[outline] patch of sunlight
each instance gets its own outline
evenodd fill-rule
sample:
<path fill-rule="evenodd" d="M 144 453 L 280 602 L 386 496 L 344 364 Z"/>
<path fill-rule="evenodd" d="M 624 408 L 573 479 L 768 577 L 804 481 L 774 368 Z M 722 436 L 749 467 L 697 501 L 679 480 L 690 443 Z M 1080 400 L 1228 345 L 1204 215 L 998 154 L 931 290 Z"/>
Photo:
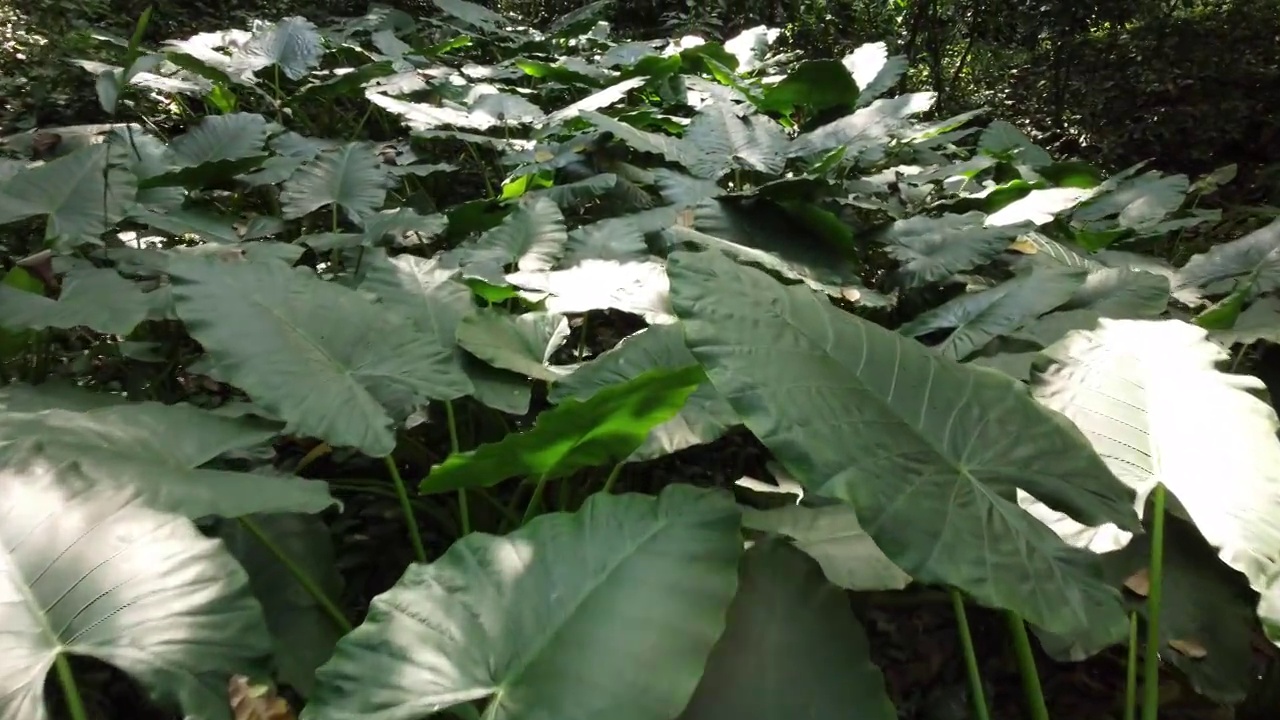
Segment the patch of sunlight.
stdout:
<path fill-rule="evenodd" d="M 36 28 L 32 26 L 28 16 L 21 11 L 14 0 L 0 0 L 0 66 L 12 60 L 26 60 L 24 53 L 31 48 L 48 44 L 48 39 L 36 32 Z"/>

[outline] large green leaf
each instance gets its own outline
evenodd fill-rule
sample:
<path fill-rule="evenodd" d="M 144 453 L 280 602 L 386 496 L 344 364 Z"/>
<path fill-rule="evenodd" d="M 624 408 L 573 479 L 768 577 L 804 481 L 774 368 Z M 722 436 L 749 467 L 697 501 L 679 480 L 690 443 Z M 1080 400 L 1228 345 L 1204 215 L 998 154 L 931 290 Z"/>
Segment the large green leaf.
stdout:
<path fill-rule="evenodd" d="M 555 404 L 569 398 L 584 400 L 605 389 L 634 379 L 649 370 L 659 368 L 675 370 L 697 363 L 684 344 L 683 329 L 677 324 L 653 326 L 625 339 L 621 343 L 580 367 L 554 385 L 548 394 L 548 399 Z M 634 461 L 642 461 L 667 455 L 692 446 L 715 441 L 738 422 L 735 413 L 708 381 L 703 381 L 675 417 L 653 428 L 644 442 L 628 459 Z"/>
<path fill-rule="evenodd" d="M 1061 417 L 1037 404 L 1019 383 L 994 371 L 957 364 L 904 337 L 844 312 L 802 286 L 785 286 L 759 271 L 739 265 L 719 253 L 673 254 L 669 269 L 674 307 L 685 325 L 686 341 L 714 384 L 747 426 L 809 491 L 850 502 L 865 530 L 896 565 L 920 582 L 957 586 L 988 606 L 1010 608 L 1037 625 L 1065 635 L 1098 624 L 1124 625 L 1125 617 L 1117 591 L 1103 582 L 1095 556 L 1070 547 L 1013 501 L 1018 487 L 1085 522 L 1116 522 L 1127 528 L 1136 527 L 1131 492 L 1115 480 L 1079 432 Z"/>
<path fill-rule="evenodd" d="M 1209 336 L 1215 342 L 1228 347 L 1238 343 L 1248 344 L 1263 340 L 1274 343 L 1280 342 L 1280 298 L 1273 296 L 1266 296 L 1259 299 L 1241 312 L 1230 329 L 1211 330 Z"/>
<path fill-rule="evenodd" d="M 867 720 L 895 720 L 898 716 L 886 692 L 882 674 L 869 658 L 869 644 L 843 592 L 828 582 L 813 560 L 783 542 L 767 541 L 745 552 L 739 590 L 730 607 L 726 631 L 716 644 L 694 696 L 678 720 L 780 720 L 784 718 L 833 718 L 849 716 Z"/>
<path fill-rule="evenodd" d="M 1152 318 L 1161 315 L 1167 308 L 1170 292 L 1170 283 L 1167 277 L 1152 272 L 1124 267 L 1101 267 L 1091 269 L 1085 277 L 1082 285 L 1060 309 L 1064 311 L 1077 310 L 1088 310 L 1104 317 L 1127 319 Z"/>
<path fill-rule="evenodd" d="M 475 239 L 462 244 L 445 255 L 446 263 L 455 264 L 467 270 L 469 274 L 495 282 L 501 282 L 505 267 L 512 264 L 523 272 L 545 272 L 551 270 L 564 252 L 568 237 L 562 211 L 550 197 L 533 196 L 521 199 L 519 206 L 498 225 Z"/>
<path fill-rule="evenodd" d="M 779 205 L 763 200 L 747 203 L 740 203 L 719 199 L 706 199 L 680 214 L 680 225 L 668 229 L 669 236 L 678 243 L 714 248 L 740 259 L 761 265 L 790 278 L 800 280 L 815 289 L 850 300 L 857 300 L 865 290 L 852 249 L 833 244 L 818 234 L 800 230 L 793 219 Z"/>
<path fill-rule="evenodd" d="M 466 702 L 487 699 L 486 720 L 553 718 L 560 720 L 670 720 L 686 707 L 716 641 L 724 630 L 727 612 L 736 589 L 741 544 L 737 508 L 723 494 L 675 484 L 658 497 L 595 495 L 576 513 L 543 515 L 509 536 L 468 534 L 431 565 L 413 564 L 394 588 L 374 599 L 367 621 L 340 642 L 333 659 L 319 670 L 319 687 L 302 715 L 304 720 L 355 718 L 410 720 Z"/>
<path fill-rule="evenodd" d="M 525 375 L 536 380 L 555 382 L 567 373 L 567 368 L 552 366 L 550 357 L 563 343 L 570 333 L 568 321 L 564 316 L 545 312 L 531 312 L 516 316 L 496 310 L 488 309 L 475 312 L 462 319 L 457 326 L 457 343 L 473 355 L 494 367 Z"/>
<path fill-rule="evenodd" d="M 609 132 L 632 148 L 641 152 L 659 155 L 670 161 L 688 166 L 688 146 L 678 138 L 667 135 L 647 132 L 621 121 L 593 111 L 581 111 L 580 116 L 602 130 Z"/>
<path fill-rule="evenodd" d="M 544 272 L 518 272 L 507 275 L 507 280 L 520 288 L 537 293 L 548 311 L 564 314 L 587 312 L 591 310 L 614 309 L 642 316 L 649 323 L 669 322 L 673 319 L 670 311 L 665 266 L 660 259 L 649 256 L 640 260 L 585 259 L 565 268 Z"/>
<path fill-rule="evenodd" d="M 776 174 L 781 172 L 785 164 L 785 151 L 788 140 L 782 127 L 768 116 L 752 113 L 747 109 L 728 102 L 712 102 L 701 110 L 688 127 L 682 141 L 687 159 L 686 166 L 695 177 L 716 180 L 736 167 L 763 173 Z"/>
<path fill-rule="evenodd" d="M 1248 283 L 1255 283 L 1259 291 L 1266 292 L 1280 288 L 1280 230 L 1280 218 L 1271 223 L 1242 237 L 1227 243 L 1217 244 L 1207 251 L 1196 255 L 1189 259 L 1185 266 L 1177 271 L 1174 289 L 1181 290 L 1190 288 L 1208 290 L 1232 280 Z M 1223 290 L 1223 294 L 1232 290 L 1229 286 Z"/>
<path fill-rule="evenodd" d="M 289 79 L 298 80 L 306 76 L 311 70 L 319 65 L 323 53 L 322 38 L 316 25 L 302 17 L 289 17 L 257 29 L 232 55 L 232 62 L 239 69 L 245 69 L 254 72 L 276 65 Z"/>
<path fill-rule="evenodd" d="M 222 261 L 205 257 L 175 257 L 170 263 L 175 307 L 189 330 L 208 353 L 211 374 L 246 391 L 258 403 L 287 422 L 286 432 L 319 438 L 335 446 L 353 446 L 372 456 L 388 455 L 395 446 L 393 423 L 407 417 L 417 406 L 431 399 L 448 400 L 471 394 L 472 382 L 454 365 L 452 348 L 435 342 L 416 331 L 408 319 L 389 312 L 360 293 L 323 280 L 307 269 L 294 269 L 280 262 Z"/>
<path fill-rule="evenodd" d="M 0 225 L 37 216 L 47 216 L 45 239 L 67 246 L 101 242 L 100 236 L 123 218 L 132 209 L 137 193 L 137 180 L 133 174 L 114 161 L 111 144 L 101 143 L 86 147 L 47 163 L 25 169 L 0 184 Z"/>
<path fill-rule="evenodd" d="M 514 22 L 502 15 L 477 4 L 461 0 L 432 0 L 434 5 L 448 15 L 462 21 L 468 25 L 487 32 L 498 33 L 503 31 Z"/>
<path fill-rule="evenodd" d="M 1036 398 L 1076 422 L 1117 478 L 1136 491 L 1138 512 L 1158 482 L 1174 495 L 1209 544 L 1218 550 L 1222 562 L 1244 574 L 1258 592 L 1267 593 L 1280 575 L 1280 445 L 1275 436 L 1280 423 L 1270 405 L 1252 394 L 1265 386 L 1253 376 L 1223 373 L 1215 365 L 1228 358 L 1228 353 L 1208 340 L 1206 330 L 1178 320 L 1101 320 L 1095 330 L 1075 331 L 1044 352 L 1054 362 L 1036 379 Z"/>
<path fill-rule="evenodd" d="M 88 267 L 74 269 L 66 275 L 59 298 L 55 300 L 0 283 L 0 303 L 4 308 L 4 314 L 0 316 L 0 327 L 15 329 L 42 329 L 50 327 L 68 329 L 82 326 L 98 332 L 117 335 L 127 335 L 148 316 L 150 304 L 139 285 L 123 278 L 115 270 Z"/>
<path fill-rule="evenodd" d="M 438 259 L 429 260 L 406 254 L 390 258 L 382 251 L 366 253 L 360 288 L 373 293 L 394 312 L 408 317 L 430 342 L 450 349 L 454 360 L 454 367 L 467 373 L 474 387 L 474 396 L 483 403 L 496 409 L 516 415 L 527 413 L 531 397 L 529 379 L 515 373 L 488 365 L 467 354 L 456 341 L 460 322 L 478 311 L 469 288 L 451 278 L 455 270 L 442 268 Z"/>
<path fill-rule="evenodd" d="M 1052 163 L 1052 158 L 1042 149 L 1037 146 L 1020 130 L 1011 123 L 1003 120 L 995 120 L 984 129 L 979 140 L 979 150 L 982 154 L 1010 160 L 1033 167 L 1041 167 Z"/>
<path fill-rule="evenodd" d="M 332 535 L 325 522 L 316 516 L 300 514 L 266 514 L 220 523 L 217 534 L 246 572 L 254 595 L 260 601 L 273 642 L 278 677 L 307 697 L 314 690 L 315 670 L 330 658 L 342 631 L 284 563 L 289 562 L 295 571 L 304 573 L 329 600 L 336 603 L 342 588 L 342 578 L 336 566 Z M 277 557 L 276 551 L 282 553 L 287 560 Z"/>
<path fill-rule="evenodd" d="M 800 62 L 783 78 L 774 85 L 766 85 L 759 106 L 762 110 L 780 112 L 788 116 L 797 108 L 803 108 L 813 115 L 832 108 L 851 109 L 858 98 L 859 90 L 848 69 L 839 61 L 832 59 L 819 59 Z"/>
<path fill-rule="evenodd" d="M 68 389 L 53 393 L 18 385 L 0 390 L 0 468 L 8 468 L 37 456 L 49 464 L 49 473 L 92 477 L 105 485 L 129 485 L 153 507 L 195 518 L 210 515 L 234 517 L 256 512 L 318 512 L 335 503 L 325 483 L 290 477 L 276 477 L 197 468 L 225 452 L 252 447 L 273 438 L 280 425 L 244 417 L 229 417 L 184 404 L 169 405 L 153 402 L 125 402 L 121 398 Z"/>
<path fill-rule="evenodd" d="M 354 222 L 359 222 L 366 216 L 373 214 L 385 201 L 387 189 L 392 186 L 391 177 L 372 143 L 354 142 L 322 153 L 314 159 L 304 163 L 281 188 L 280 201 L 284 219 L 299 218 L 330 204 L 340 209 Z"/>
<path fill-rule="evenodd" d="M 197 125 L 184 134 L 174 138 L 168 146 L 168 161 L 178 167 L 192 167 L 212 163 L 242 161 L 265 155 L 267 151 L 264 146 L 269 133 L 267 122 L 263 116 L 252 113 L 234 113 L 226 115 L 214 115 L 206 117 Z"/>
<path fill-rule="evenodd" d="M 1030 271 L 986 290 L 959 295 L 938 307 L 923 313 L 899 328 L 899 332 L 908 337 L 919 337 L 935 331 L 948 329 L 952 332 L 935 348 L 945 356 L 957 360 L 965 359 L 996 338 L 1013 332 L 1071 299 L 1084 282 L 1085 272 L 1079 269 L 1057 265 L 1036 265 Z"/>
<path fill-rule="evenodd" d="M 743 523 L 745 527 L 787 537 L 801 550 L 818 562 L 828 580 L 838 586 L 855 591 L 901 590 L 911 582 L 911 578 L 889 560 L 861 526 L 853 509 L 843 502 L 812 507 L 797 505 L 789 505 L 767 510 L 743 509 Z"/>
<path fill-rule="evenodd" d="M 789 155 L 809 155 L 829 151 L 838 147 L 845 147 L 845 158 L 859 158 L 869 162 L 880 159 L 894 134 L 908 125 L 910 116 L 929 110 L 936 99 L 932 92 L 906 94 L 892 98 L 880 99 L 846 116 L 801 135 L 792 142 Z"/>
<path fill-rule="evenodd" d="M 908 68 L 909 62 L 905 55 L 889 56 L 886 43 L 880 42 L 863 44 L 843 58 L 841 62 L 851 75 L 860 90 L 856 105 L 861 107 L 869 104 L 895 85 Z"/>
<path fill-rule="evenodd" d="M 1157 172 L 1153 171 L 1118 183 L 1115 187 L 1101 186 L 1099 190 L 1108 189 L 1081 206 L 1072 215 L 1073 222 L 1093 222 L 1114 216 L 1120 228 L 1148 229 L 1179 208 L 1186 198 L 1190 183 L 1185 175 L 1164 176 Z"/>
<path fill-rule="evenodd" d="M 23 303 L 41 303 L 48 300 L 43 297 L 45 290 L 44 282 L 34 274 L 18 264 L 0 277 L 0 301 L 9 306 L 19 306 Z M 6 363 L 23 355 L 29 344 L 36 339 L 36 333 L 9 319 L 0 320 L 0 364 Z M 15 296 L 20 295 L 33 295 L 35 300 Z M 12 331 L 7 328 L 20 328 Z"/>
<path fill-rule="evenodd" d="M 1243 701 L 1256 681 L 1256 668 L 1253 643 L 1258 623 L 1256 612 L 1259 597 L 1250 588 L 1246 578 L 1217 560 L 1215 550 L 1207 544 L 1191 524 L 1176 517 L 1166 519 L 1163 565 L 1163 590 L 1160 607 L 1161 659 L 1174 665 L 1185 674 L 1196 691 L 1220 703 L 1235 705 Z M 1151 535 L 1137 535 L 1124 549 L 1108 556 L 1104 561 L 1125 578 L 1149 564 Z M 1145 615 L 1151 608 L 1143 601 L 1135 610 Z"/>
<path fill-rule="evenodd" d="M 452 454 L 443 462 L 435 466 L 421 484 L 419 492 L 430 493 L 469 487 L 487 487 L 517 475 L 551 479 L 569 474 L 580 468 L 620 462 L 631 455 L 645 439 L 652 428 L 673 418 L 705 378 L 700 368 L 693 365 L 678 369 L 652 369 L 629 381 L 603 390 L 584 401 L 567 399 L 553 409 L 544 411 L 530 430 L 508 435 L 499 442 L 486 444 L 472 451 Z"/>
<path fill-rule="evenodd" d="M 948 214 L 937 217 L 918 215 L 893 222 L 873 235 L 876 240 L 887 245 L 889 254 L 902 263 L 898 271 L 905 285 L 910 288 L 948 279 L 959 273 L 989 262 L 1006 250 L 1021 231 L 1016 227 L 988 227 L 984 225 L 985 215 L 977 210 L 964 214 Z"/>
<path fill-rule="evenodd" d="M 0 718 L 7 720 L 47 720 L 53 716 L 46 704 L 46 677 L 60 655 L 75 654 L 93 656 L 130 674 L 157 697 L 180 706 L 189 718 L 230 719 L 225 689 L 230 674 L 263 672 L 271 648 L 261 609 L 250 591 L 245 573 L 218 540 L 204 538 L 188 519 L 152 508 L 140 488 L 125 484 L 105 484 L 67 464 L 55 469 L 39 461 L 0 469 Z"/>

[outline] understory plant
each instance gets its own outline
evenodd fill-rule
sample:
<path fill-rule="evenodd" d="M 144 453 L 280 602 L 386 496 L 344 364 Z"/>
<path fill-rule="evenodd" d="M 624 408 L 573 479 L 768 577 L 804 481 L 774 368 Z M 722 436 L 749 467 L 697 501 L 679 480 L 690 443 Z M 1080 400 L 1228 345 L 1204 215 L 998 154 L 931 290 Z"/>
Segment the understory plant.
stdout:
<path fill-rule="evenodd" d="M 975 718 L 990 716 L 964 612 L 975 604 L 1005 613 L 1033 718 L 1049 717 L 1031 648 L 1069 662 L 1128 645 L 1131 675 L 1117 714 L 1156 717 L 1161 666 L 1173 666 L 1206 698 L 1232 705 L 1252 689 L 1254 635 L 1280 640 L 1280 425 L 1258 379 L 1235 371 L 1251 345 L 1280 341 L 1280 221 L 1173 266 L 1143 251 L 1215 216 L 1195 201 L 1229 178 L 1230 168 L 1200 180 L 1133 167 L 1108 177 L 1082 162 L 1054 159 L 1010 124 L 976 112 L 936 118 L 932 93 L 891 94 L 907 64 L 876 42 L 835 60 L 774 53 L 777 31 L 759 27 L 722 42 L 692 36 L 643 42 L 612 39 L 597 2 L 541 30 L 461 0 L 437 0 L 430 19 L 383 9 L 322 27 L 298 16 L 141 47 L 143 20 L 114 65 L 85 61 L 112 124 L 41 129 L 5 139 L 0 184 L 5 260 L 0 303 L 0 719 L 50 718 L 47 676 L 72 719 L 90 716 L 73 656 L 89 656 L 124 671 L 159 703 L 192 718 L 281 717 L 291 710 L 263 688 L 283 685 L 303 702 L 303 720 L 456 718 L 663 720 L 898 717 L 849 595 L 931 585 L 949 594 L 961 628 Z M 367 494 L 391 498 L 397 514 L 377 519 L 414 561 L 364 608 L 347 605 L 333 538 L 348 506 Z M 625 473 L 745 430 L 771 453 L 771 477 L 620 483 Z M 162 106 L 182 119 L 175 135 L 132 108 Z"/>

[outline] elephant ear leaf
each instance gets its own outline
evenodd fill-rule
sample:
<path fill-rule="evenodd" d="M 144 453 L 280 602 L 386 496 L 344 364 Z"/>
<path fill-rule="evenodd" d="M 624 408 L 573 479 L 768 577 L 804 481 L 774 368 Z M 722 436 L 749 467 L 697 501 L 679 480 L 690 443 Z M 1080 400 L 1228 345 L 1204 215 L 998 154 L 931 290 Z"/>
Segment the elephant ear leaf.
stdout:
<path fill-rule="evenodd" d="M 841 310 L 803 286 L 785 284 L 716 252 L 675 253 L 669 263 L 673 305 L 684 326 L 687 343 L 714 385 L 752 431 L 809 491 L 848 502 L 875 543 L 896 566 L 918 581 L 958 587 L 986 605 L 1014 610 L 1036 625 L 1071 636 L 1101 625 L 1122 630 L 1127 622 L 1119 593 L 1104 581 L 1097 557 L 1068 545 L 1015 502 L 1019 488 L 1084 522 L 1115 522 L 1129 529 L 1137 526 L 1132 492 L 1116 480 L 1082 435 L 1062 417 L 1038 404 L 1021 384 L 995 371 L 958 364 L 911 340 Z"/>
<path fill-rule="evenodd" d="M 0 470 L 0 657 L 0 717 L 21 720 L 50 720 L 45 687 L 51 668 L 64 668 L 68 654 L 88 655 L 125 671 L 162 701 L 180 706 L 187 717 L 219 718 L 227 715 L 226 682 L 233 672 L 264 672 L 271 649 L 266 623 L 243 570 L 218 540 L 206 538 L 184 517 L 148 507 L 140 491 L 122 483 L 112 485 L 35 459 Z M 75 682 L 59 670 L 59 682 Z"/>
<path fill-rule="evenodd" d="M 334 446 L 351 446 L 375 457 L 389 454 L 395 445 L 393 425 L 429 399 L 450 400 L 472 393 L 472 383 L 454 361 L 453 349 L 417 331 L 409 318 L 393 313 L 361 293 L 277 261 L 218 260 L 206 257 L 176 257 L 169 265 L 177 314 L 208 353 L 210 375 L 244 390 L 257 403 L 289 424 L 284 431 L 322 439 Z"/>
<path fill-rule="evenodd" d="M 1260 609 L 1265 625 L 1280 626 L 1280 585 L 1275 581 L 1280 574 L 1280 445 L 1275 438 L 1280 422 L 1273 408 L 1254 394 L 1266 387 L 1254 376 L 1222 372 L 1217 367 L 1229 354 L 1207 338 L 1207 330 L 1179 320 L 1102 320 L 1093 329 L 1074 331 L 1044 352 L 1051 362 L 1037 378 L 1035 394 L 1039 401 L 1073 419 L 1120 480 L 1135 490 L 1139 509 L 1159 483 L 1178 500 L 1176 511 L 1189 519 L 1225 564 L 1241 573 L 1262 596 Z M 1093 543 L 1107 527 L 1082 538 Z M 1066 534 L 1072 526 L 1065 524 L 1054 529 Z"/>
<path fill-rule="evenodd" d="M 493 720 L 518 720 L 535 716 L 568 720 L 658 720 L 674 718 L 687 706 L 715 644 L 725 630 L 726 615 L 737 588 L 742 549 L 740 515 L 729 494 L 673 484 L 657 496 L 596 494 L 578 512 L 542 515 L 506 537 L 473 532 L 457 542 L 433 564 L 413 564 L 393 588 L 373 599 L 367 621 L 339 642 L 333 658 L 317 672 L 317 689 L 303 713 L 304 720 L 344 717 L 418 718 L 475 700 L 489 700 L 484 716 Z"/>

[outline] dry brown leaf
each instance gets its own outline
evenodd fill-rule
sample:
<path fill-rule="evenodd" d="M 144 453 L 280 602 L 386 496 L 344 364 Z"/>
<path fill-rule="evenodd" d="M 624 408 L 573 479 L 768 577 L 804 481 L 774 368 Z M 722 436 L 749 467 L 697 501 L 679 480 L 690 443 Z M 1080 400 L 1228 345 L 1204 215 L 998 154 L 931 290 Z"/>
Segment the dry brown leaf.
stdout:
<path fill-rule="evenodd" d="M 251 684 L 248 678 L 242 675 L 231 676 L 228 686 L 228 698 L 235 720 L 296 720 L 296 716 L 287 701 L 277 696 L 274 690 L 266 685 Z"/>
<path fill-rule="evenodd" d="M 1028 255 L 1038 254 L 1038 248 L 1034 243 L 1024 236 L 1021 236 L 1009 246 L 1009 250 Z"/>
<path fill-rule="evenodd" d="M 1176 651 L 1183 655 L 1193 659 L 1199 659 L 1204 658 L 1208 654 L 1207 650 L 1204 646 L 1193 640 L 1185 639 L 1170 639 L 1167 644 Z"/>
<path fill-rule="evenodd" d="M 1149 572 L 1147 568 L 1142 568 L 1127 579 L 1124 584 L 1126 588 L 1138 595 L 1144 597 L 1148 596 L 1150 588 Z"/>

